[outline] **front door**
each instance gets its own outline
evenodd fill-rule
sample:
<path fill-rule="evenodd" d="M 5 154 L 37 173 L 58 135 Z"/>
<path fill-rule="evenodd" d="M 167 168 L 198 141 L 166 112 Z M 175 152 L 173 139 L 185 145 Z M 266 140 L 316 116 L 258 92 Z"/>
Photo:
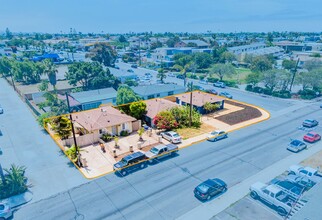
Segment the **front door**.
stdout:
<path fill-rule="evenodd" d="M 112 132 L 115 136 L 116 135 L 118 134 L 117 130 L 117 126 L 112 126 Z"/>

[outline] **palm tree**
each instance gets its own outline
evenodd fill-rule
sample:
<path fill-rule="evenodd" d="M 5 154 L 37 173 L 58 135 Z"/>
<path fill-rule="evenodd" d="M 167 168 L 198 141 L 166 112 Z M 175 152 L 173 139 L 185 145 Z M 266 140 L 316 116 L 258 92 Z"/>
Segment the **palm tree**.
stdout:
<path fill-rule="evenodd" d="M 45 68 L 44 73 L 47 74 L 50 84 L 53 86 L 54 91 L 56 91 L 56 87 L 55 87 L 57 82 L 56 73 L 57 75 L 58 71 L 56 67 L 52 61 L 48 59 L 47 58 L 44 62 L 44 64 Z"/>
<path fill-rule="evenodd" d="M 26 184 L 27 183 L 27 179 L 24 175 L 26 168 L 23 166 L 17 166 L 13 164 L 12 164 L 10 168 L 11 169 L 4 169 L 4 170 L 6 173 L 5 179 L 6 183 L 6 186 L 10 195 L 16 195 L 24 192 L 31 186 Z"/>
<path fill-rule="evenodd" d="M 162 84 L 163 82 L 164 84 L 164 78 L 165 80 L 166 76 L 165 72 L 163 68 L 160 68 L 158 71 L 157 78 L 160 78 Z"/>
<path fill-rule="evenodd" d="M 192 62 L 190 62 L 186 64 L 182 66 L 182 65 L 177 64 L 172 67 L 175 69 L 181 70 L 180 71 L 180 73 L 183 74 L 184 78 L 184 87 L 186 87 L 186 80 L 187 76 L 186 75 L 187 71 L 191 68 L 192 64 Z"/>
<path fill-rule="evenodd" d="M 76 149 L 75 145 L 72 145 L 69 149 L 65 150 L 66 155 L 74 162 L 76 163 L 78 161 L 78 157 L 77 157 L 79 152 L 84 151 L 79 148 L 81 147 L 77 147 Z"/>

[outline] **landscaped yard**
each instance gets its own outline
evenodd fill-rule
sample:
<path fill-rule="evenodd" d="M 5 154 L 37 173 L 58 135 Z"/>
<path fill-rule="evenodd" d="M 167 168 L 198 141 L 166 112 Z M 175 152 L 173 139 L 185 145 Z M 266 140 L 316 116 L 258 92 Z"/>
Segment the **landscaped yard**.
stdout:
<path fill-rule="evenodd" d="M 228 100 L 226 100 L 225 103 L 232 105 L 233 105 L 244 108 L 241 110 L 237 111 L 224 115 L 216 117 L 215 118 L 215 119 L 223 122 L 230 125 L 233 125 L 262 116 L 262 113 L 256 108 L 246 105 L 232 101 Z"/>
<path fill-rule="evenodd" d="M 177 133 L 185 140 L 189 138 L 190 138 L 207 133 L 208 133 L 216 129 L 216 128 L 205 123 L 203 123 L 200 128 L 181 128 L 176 130 Z"/>

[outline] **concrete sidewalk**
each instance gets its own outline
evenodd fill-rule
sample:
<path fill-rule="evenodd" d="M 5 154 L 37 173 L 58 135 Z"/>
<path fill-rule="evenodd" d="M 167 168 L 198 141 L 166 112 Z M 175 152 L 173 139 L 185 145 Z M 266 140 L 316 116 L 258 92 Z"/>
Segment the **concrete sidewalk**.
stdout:
<path fill-rule="evenodd" d="M 192 220 L 196 219 L 200 220 L 207 219 L 207 220 L 213 217 L 227 208 L 232 204 L 238 201 L 244 197 L 249 193 L 249 188 L 254 182 L 260 181 L 265 183 L 269 181 L 287 170 L 291 165 L 298 164 L 305 159 L 309 157 L 322 150 L 322 143 L 320 142 L 314 145 L 307 150 L 303 151 L 300 153 L 291 155 L 285 158 L 254 175 L 246 179 L 240 183 L 234 186 L 229 188 L 227 192 L 223 195 L 216 199 L 207 203 L 202 203 L 197 207 L 186 213 L 178 218 L 178 220 Z"/>

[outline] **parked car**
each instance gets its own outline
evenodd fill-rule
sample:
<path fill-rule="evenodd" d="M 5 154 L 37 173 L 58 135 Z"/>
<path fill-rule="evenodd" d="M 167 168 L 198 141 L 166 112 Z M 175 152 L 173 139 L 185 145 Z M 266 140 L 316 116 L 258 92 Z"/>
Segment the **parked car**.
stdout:
<path fill-rule="evenodd" d="M 192 89 L 194 90 L 205 91 L 205 89 L 201 86 L 195 85 L 194 84 Z M 187 88 L 187 91 L 190 91 L 190 88 Z"/>
<path fill-rule="evenodd" d="M 167 74 L 169 75 L 167 76 L 172 77 L 173 77 L 177 76 L 173 73 L 171 72 Z"/>
<path fill-rule="evenodd" d="M 217 81 L 219 82 L 215 82 L 213 85 L 216 87 L 225 88 L 226 86 L 224 82 L 223 82 Z"/>
<path fill-rule="evenodd" d="M 222 96 L 227 97 L 225 98 L 233 99 L 233 97 L 230 93 L 226 92 L 220 92 L 219 95 Z"/>
<path fill-rule="evenodd" d="M 165 157 L 167 157 L 176 154 L 178 151 L 178 146 L 173 144 L 163 145 L 164 144 L 160 144 L 154 147 L 149 151 L 145 152 L 146 158 L 149 159 L 149 162 L 154 162 Z"/>
<path fill-rule="evenodd" d="M 208 84 L 208 81 L 205 79 L 201 80 L 198 82 L 201 84 Z"/>
<path fill-rule="evenodd" d="M 152 78 L 153 77 L 151 73 L 145 73 L 145 77 Z"/>
<path fill-rule="evenodd" d="M 184 75 L 183 74 L 179 74 L 175 77 L 179 79 L 184 79 Z"/>
<path fill-rule="evenodd" d="M 317 183 L 322 181 L 322 177 L 321 173 L 319 173 L 316 169 L 309 167 L 305 167 L 298 165 L 292 165 L 288 170 L 288 175 L 295 175 L 304 176 Z"/>
<path fill-rule="evenodd" d="M 163 132 L 160 134 L 162 138 L 163 138 L 171 142 L 172 143 L 181 143 L 182 139 L 180 135 L 173 131 L 169 131 L 167 132 Z"/>
<path fill-rule="evenodd" d="M 307 145 L 303 142 L 299 140 L 292 140 L 288 145 L 287 150 L 294 152 L 296 152 L 296 153 L 307 148 Z"/>
<path fill-rule="evenodd" d="M 216 179 L 209 179 L 205 181 L 200 184 L 194 189 L 194 196 L 201 200 L 209 200 L 214 196 L 222 193 L 226 191 L 227 191 L 227 184 L 222 180 L 218 178 L 214 178 Z"/>
<path fill-rule="evenodd" d="M 228 136 L 228 134 L 224 131 L 220 130 L 216 130 L 214 131 L 208 134 L 210 135 L 207 136 L 207 140 L 210 141 L 215 141 L 229 137 Z"/>
<path fill-rule="evenodd" d="M 114 68 L 116 69 L 120 69 L 120 67 L 115 65 Z"/>
<path fill-rule="evenodd" d="M 133 73 L 135 72 L 131 69 L 128 69 L 127 72 L 129 72 Z"/>
<path fill-rule="evenodd" d="M 306 188 L 306 190 L 308 190 L 314 186 L 317 183 L 304 176 L 297 175 L 291 174 L 287 176 L 285 180 L 287 180 L 291 182 L 295 183 L 301 186 Z"/>
<path fill-rule="evenodd" d="M 315 132 L 312 131 L 310 132 L 305 135 L 304 134 L 303 140 L 307 142 L 313 143 L 321 140 L 321 136 Z"/>
<path fill-rule="evenodd" d="M 137 64 L 132 64 L 131 67 L 133 68 L 137 68 L 138 67 Z"/>
<path fill-rule="evenodd" d="M 4 112 L 4 111 L 2 107 L 0 107 L 0 114 L 3 114 Z"/>
<path fill-rule="evenodd" d="M 145 154 L 141 152 L 136 152 L 124 157 L 118 162 L 114 164 L 113 169 L 117 172 L 123 176 L 125 176 L 129 173 L 136 170 L 145 168 L 146 166 L 146 161 L 144 161 L 146 158 Z"/>
<path fill-rule="evenodd" d="M 0 205 L 0 218 L 1 220 L 4 219 L 5 219 L 5 220 L 10 218 L 11 216 L 12 218 L 12 211 L 8 203 L 4 202 L 1 202 Z"/>
<path fill-rule="evenodd" d="M 218 95 L 218 92 L 214 89 L 208 89 L 207 92 L 211 94 Z"/>
<path fill-rule="evenodd" d="M 311 128 L 316 126 L 320 123 L 318 121 L 311 119 L 307 119 L 302 123 L 303 127 L 307 127 Z"/>

